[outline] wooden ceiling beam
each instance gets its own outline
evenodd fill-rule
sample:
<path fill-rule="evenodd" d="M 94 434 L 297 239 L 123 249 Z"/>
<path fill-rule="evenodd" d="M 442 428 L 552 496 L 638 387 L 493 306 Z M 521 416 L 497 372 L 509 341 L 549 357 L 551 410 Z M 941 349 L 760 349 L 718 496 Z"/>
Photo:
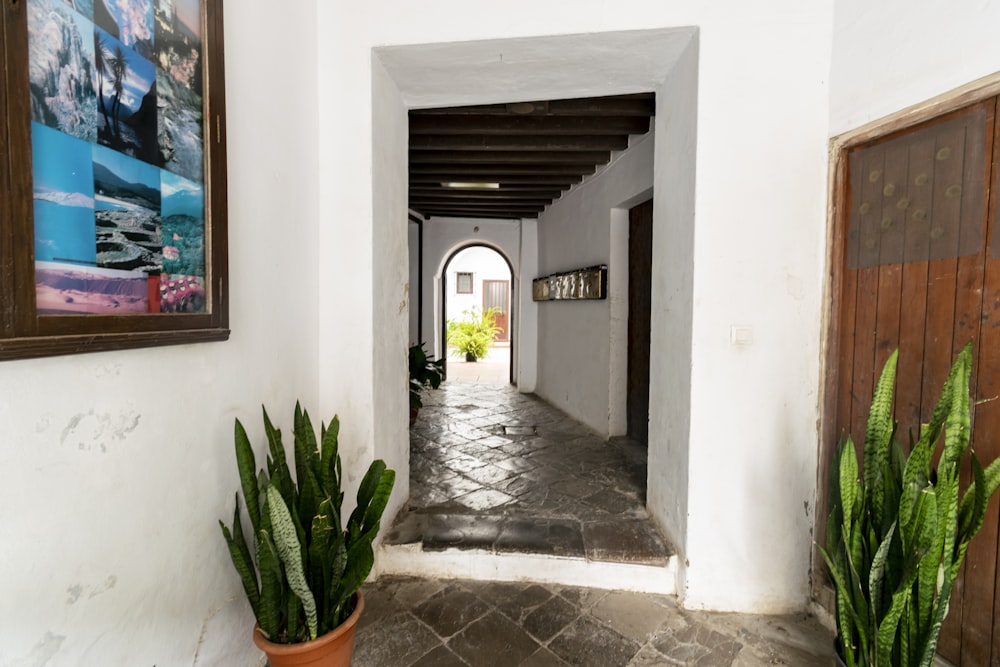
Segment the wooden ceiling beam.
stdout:
<path fill-rule="evenodd" d="M 495 200 L 472 198 L 461 200 L 429 197 L 423 198 L 415 198 L 411 197 L 409 201 L 411 206 L 417 207 L 422 206 L 465 207 L 484 205 L 494 208 L 516 208 L 524 206 L 536 207 L 540 206 L 544 207 L 552 203 L 553 198 L 531 198 L 507 200 Z"/>
<path fill-rule="evenodd" d="M 439 188 L 429 189 L 410 189 L 409 196 L 411 201 L 433 198 L 458 200 L 473 199 L 482 199 L 494 201 L 526 199 L 544 199 L 551 200 L 562 195 L 561 191 L 557 189 L 549 190 L 484 190 Z"/>
<path fill-rule="evenodd" d="M 488 116 L 456 115 L 424 116 L 416 115 L 409 118 L 410 137 L 421 135 L 454 135 L 471 134 L 494 135 L 538 135 L 551 136 L 574 135 L 614 135 L 643 134 L 649 130 L 649 117 L 615 116 Z"/>
<path fill-rule="evenodd" d="M 430 134 L 428 135 L 410 135 L 410 146 L 411 150 L 435 150 L 439 151 L 462 150 L 497 151 L 613 151 L 623 150 L 628 147 L 628 135 L 607 136 L 587 135 L 537 136 L 514 134 L 508 135 L 444 134 Z"/>
<path fill-rule="evenodd" d="M 523 109 L 523 105 L 530 104 L 535 108 L 526 115 L 547 115 L 551 116 L 566 115 L 578 116 L 585 115 L 650 116 L 655 115 L 655 95 L 651 92 L 638 94 L 550 101 L 536 101 L 474 106 L 411 110 L 409 115 L 516 115 L 515 109 Z"/>
<path fill-rule="evenodd" d="M 528 174 L 524 175 L 512 174 L 496 174 L 487 182 L 498 182 L 502 188 L 524 185 L 555 185 L 561 188 L 567 188 L 574 184 L 580 183 L 583 179 L 582 175 L 571 175 L 567 174 L 555 175 L 548 175 Z M 410 172 L 409 179 L 411 186 L 418 184 L 424 185 L 433 184 L 440 186 L 440 183 L 455 179 L 443 178 L 440 173 L 416 173 Z M 463 175 L 460 180 L 472 180 L 467 175 Z"/>
<path fill-rule="evenodd" d="M 574 164 L 566 165 L 548 164 L 526 165 L 498 164 L 480 165 L 410 165 L 410 175 L 434 175 L 439 178 L 441 182 L 458 181 L 479 181 L 505 175 L 561 175 L 580 176 L 595 173 L 596 165 L 578 165 Z"/>
<path fill-rule="evenodd" d="M 514 184 L 496 189 L 479 189 L 443 188 L 439 184 L 425 183 L 413 183 L 409 189 L 410 196 L 415 195 L 437 193 L 450 193 L 456 196 L 463 196 L 469 193 L 478 193 L 498 197 L 509 195 L 524 196 L 522 195 L 560 196 L 564 190 L 570 188 L 571 184 L 548 184 L 542 185 Z"/>
<path fill-rule="evenodd" d="M 427 209 L 420 212 L 427 217 L 462 218 L 476 218 L 493 219 L 516 220 L 523 218 L 537 219 L 539 214 L 536 212 L 514 212 L 510 213 L 486 212 L 467 212 L 445 211 Z"/>
<path fill-rule="evenodd" d="M 501 201 L 495 202 L 473 201 L 441 201 L 439 202 L 426 202 L 423 206 L 445 210 L 465 209 L 470 210 L 509 210 L 532 211 L 540 211 L 552 201 L 526 202 L 517 202 Z M 418 204 L 414 208 L 421 208 Z"/>
<path fill-rule="evenodd" d="M 409 154 L 410 164 L 464 164 L 487 163 L 528 163 L 565 164 L 606 164 L 610 159 L 610 151 L 522 151 L 436 150 L 411 150 Z"/>

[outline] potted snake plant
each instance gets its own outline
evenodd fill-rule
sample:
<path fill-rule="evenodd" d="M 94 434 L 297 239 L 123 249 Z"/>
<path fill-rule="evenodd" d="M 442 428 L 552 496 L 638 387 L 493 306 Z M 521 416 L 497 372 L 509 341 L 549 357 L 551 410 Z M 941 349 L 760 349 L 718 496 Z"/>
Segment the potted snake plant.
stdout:
<path fill-rule="evenodd" d="M 231 557 L 257 621 L 252 639 L 268 656 L 271 666 L 349 666 L 356 624 L 364 605 L 360 589 L 374 565 L 373 542 L 394 483 L 395 473 L 380 460 L 372 462 L 358 489 L 356 507 L 343 527 L 341 510 L 343 501 L 341 461 L 338 446 L 339 421 L 335 415 L 328 427 L 322 424 L 318 440 L 307 412 L 296 403 L 294 414 L 294 478 L 289 468 L 280 431 L 273 426 L 265 408 L 263 417 L 268 446 L 266 469 L 257 470 L 253 449 L 241 421 L 235 421 L 235 448 L 240 481 L 250 522 L 250 541 L 246 538 L 241 522 L 240 495 L 237 491 L 232 528 L 219 521 Z"/>
<path fill-rule="evenodd" d="M 969 380 L 972 366 L 971 343 L 961 351 L 949 374 L 929 423 L 923 426 L 907 454 L 895 438 L 896 423 L 891 414 L 898 350 L 889 357 L 876 387 L 866 427 L 861 473 L 854 443 L 849 436 L 841 440 L 832 466 L 826 548 L 819 548 L 835 585 L 838 662 L 849 667 L 928 667 L 934 661 L 940 630 L 948 610 L 950 597 L 970 541 L 982 526 L 989 499 L 1000 484 L 1000 458 L 983 467 L 971 449 Z M 960 489 L 960 467 L 968 454 L 974 479 L 964 490 Z M 935 456 L 943 432 L 943 445 L 939 459 Z"/>

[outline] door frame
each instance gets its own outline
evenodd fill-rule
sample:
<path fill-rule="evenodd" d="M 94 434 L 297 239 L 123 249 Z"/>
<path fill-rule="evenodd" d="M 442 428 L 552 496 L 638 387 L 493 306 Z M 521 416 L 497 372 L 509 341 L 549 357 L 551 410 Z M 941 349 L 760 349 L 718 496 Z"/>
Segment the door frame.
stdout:
<path fill-rule="evenodd" d="M 495 252 L 502 258 L 507 265 L 509 271 L 511 288 L 509 293 L 508 318 L 510 353 L 508 380 L 510 384 L 516 384 L 515 364 L 518 357 L 515 332 L 514 301 L 519 298 L 517 289 L 518 279 L 510 259 L 502 249 L 491 244 L 473 241 L 468 241 L 460 244 L 448 254 L 442 265 L 440 276 L 440 341 L 434 341 L 440 343 L 441 357 L 444 362 L 444 375 L 443 379 L 447 380 L 447 343 L 446 339 L 447 321 L 448 282 L 447 280 L 448 268 L 457 255 L 468 248 L 479 247 L 486 248 Z"/>

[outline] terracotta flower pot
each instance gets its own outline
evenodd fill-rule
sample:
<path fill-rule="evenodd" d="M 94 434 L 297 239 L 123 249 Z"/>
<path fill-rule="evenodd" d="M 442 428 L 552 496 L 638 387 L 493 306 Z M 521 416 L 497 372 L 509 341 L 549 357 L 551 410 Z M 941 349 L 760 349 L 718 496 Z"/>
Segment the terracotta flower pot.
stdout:
<path fill-rule="evenodd" d="M 345 622 L 330 632 L 314 640 L 296 644 L 280 644 L 274 643 L 265 638 L 259 627 L 255 625 L 253 635 L 254 642 L 267 656 L 271 667 L 349 667 L 353 653 L 356 625 L 364 606 L 363 594 L 359 591 L 354 595 L 355 603 L 354 610 Z"/>

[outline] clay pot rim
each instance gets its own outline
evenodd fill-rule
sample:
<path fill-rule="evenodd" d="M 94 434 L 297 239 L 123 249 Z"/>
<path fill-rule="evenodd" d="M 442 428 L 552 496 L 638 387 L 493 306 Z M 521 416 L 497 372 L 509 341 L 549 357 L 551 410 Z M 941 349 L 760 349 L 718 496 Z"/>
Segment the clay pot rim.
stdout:
<path fill-rule="evenodd" d="M 255 623 L 253 633 L 253 641 L 259 648 L 269 654 L 278 655 L 295 654 L 313 649 L 335 641 L 340 637 L 351 630 L 356 624 L 364 607 L 364 597 L 360 590 L 354 593 L 352 597 L 355 601 L 354 609 L 346 620 L 329 632 L 310 641 L 290 644 L 274 643 L 265 637 L 259 625 Z"/>

